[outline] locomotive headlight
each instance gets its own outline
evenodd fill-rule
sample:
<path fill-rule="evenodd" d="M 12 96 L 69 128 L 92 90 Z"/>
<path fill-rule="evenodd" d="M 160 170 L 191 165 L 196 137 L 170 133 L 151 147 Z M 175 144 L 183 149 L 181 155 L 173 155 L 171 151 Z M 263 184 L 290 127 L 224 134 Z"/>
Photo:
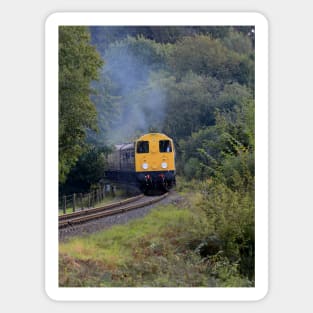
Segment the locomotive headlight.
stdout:
<path fill-rule="evenodd" d="M 161 167 L 164 169 L 168 167 L 166 166 L 168 166 L 166 162 L 162 162 L 161 165 Z"/>
<path fill-rule="evenodd" d="M 146 170 L 147 170 L 149 166 L 148 165 L 147 163 L 143 163 L 142 166 L 143 169 Z"/>

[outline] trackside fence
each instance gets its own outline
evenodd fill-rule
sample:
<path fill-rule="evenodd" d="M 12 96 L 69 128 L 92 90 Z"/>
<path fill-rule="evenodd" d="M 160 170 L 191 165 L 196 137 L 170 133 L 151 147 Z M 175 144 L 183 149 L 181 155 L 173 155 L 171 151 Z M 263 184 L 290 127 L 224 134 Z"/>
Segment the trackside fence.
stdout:
<path fill-rule="evenodd" d="M 63 211 L 63 214 L 77 211 L 78 210 L 82 210 L 94 207 L 104 201 L 104 198 L 109 195 L 114 196 L 114 188 L 108 188 L 102 187 L 104 188 L 99 188 L 88 193 L 82 194 L 84 193 L 74 193 L 70 195 L 59 196 L 59 213 Z"/>

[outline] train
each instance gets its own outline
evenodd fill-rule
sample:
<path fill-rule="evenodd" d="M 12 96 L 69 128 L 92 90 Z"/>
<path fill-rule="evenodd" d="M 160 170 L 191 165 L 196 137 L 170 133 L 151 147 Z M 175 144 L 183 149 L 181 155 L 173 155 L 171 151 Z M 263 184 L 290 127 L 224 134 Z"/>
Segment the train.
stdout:
<path fill-rule="evenodd" d="M 123 144 L 115 145 L 112 152 L 108 156 L 108 167 L 105 172 L 105 177 L 114 182 L 135 186 L 139 188 L 142 192 L 147 193 L 154 190 L 161 191 L 169 191 L 176 183 L 175 152 L 174 144 L 172 139 L 163 133 L 148 133 L 143 135 L 133 142 Z"/>

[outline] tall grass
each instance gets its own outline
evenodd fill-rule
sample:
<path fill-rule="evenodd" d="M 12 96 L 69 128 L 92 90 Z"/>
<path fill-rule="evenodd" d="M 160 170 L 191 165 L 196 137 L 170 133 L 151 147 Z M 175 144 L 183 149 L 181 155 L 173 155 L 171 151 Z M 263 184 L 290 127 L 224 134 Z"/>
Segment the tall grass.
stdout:
<path fill-rule="evenodd" d="M 193 250 L 206 235 L 208 229 L 205 216 L 202 212 L 185 207 L 179 208 L 169 205 L 160 209 L 155 210 L 143 219 L 133 221 L 126 225 L 120 226 L 115 226 L 108 230 L 83 238 L 76 238 L 65 243 L 61 243 L 59 248 L 60 258 L 60 286 L 174 286 L 208 286 L 207 266 L 201 259 L 200 255 Z"/>
<path fill-rule="evenodd" d="M 133 287 L 137 286 L 160 287 L 248 287 L 254 285 L 254 196 L 252 191 L 234 191 L 222 183 L 208 180 L 203 182 L 198 182 L 201 192 L 194 192 L 194 185 L 185 182 L 182 188 L 185 200 L 175 205 L 168 205 L 152 210 L 146 217 L 132 221 L 125 225 L 113 227 L 105 231 L 94 234 L 87 237 L 75 238 L 59 245 L 59 286 L 118 287 Z"/>

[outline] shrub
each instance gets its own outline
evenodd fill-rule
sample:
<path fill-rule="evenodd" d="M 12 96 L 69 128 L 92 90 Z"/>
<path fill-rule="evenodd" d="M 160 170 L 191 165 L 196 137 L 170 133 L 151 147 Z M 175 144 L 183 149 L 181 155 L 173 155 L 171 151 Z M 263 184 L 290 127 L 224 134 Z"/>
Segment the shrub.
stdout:
<path fill-rule="evenodd" d="M 254 215 L 254 192 L 241 192 L 232 190 L 224 184 L 217 182 L 202 184 L 203 196 L 200 206 L 206 212 L 209 222 L 213 228 L 213 235 L 217 237 L 221 242 L 221 247 L 223 252 L 223 256 L 227 257 L 232 264 L 238 264 L 240 272 L 251 279 L 254 279 Z"/>

